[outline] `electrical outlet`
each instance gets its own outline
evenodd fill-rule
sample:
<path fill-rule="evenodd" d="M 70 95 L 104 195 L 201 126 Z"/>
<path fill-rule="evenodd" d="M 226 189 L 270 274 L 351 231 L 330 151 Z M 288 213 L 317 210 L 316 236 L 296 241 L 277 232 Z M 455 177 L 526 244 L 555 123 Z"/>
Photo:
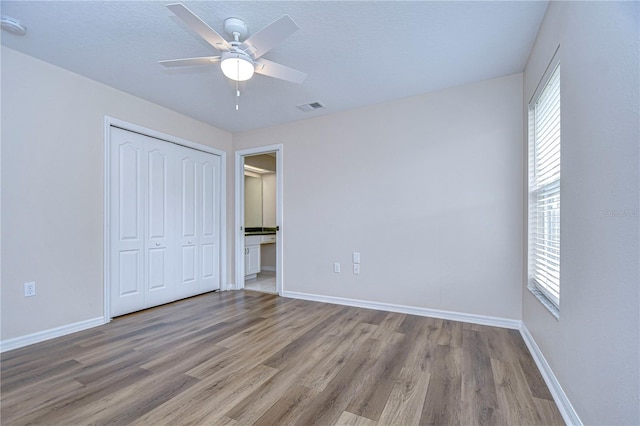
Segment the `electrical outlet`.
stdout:
<path fill-rule="evenodd" d="M 340 273 L 341 271 L 341 267 L 340 263 L 336 262 L 335 264 L 334 262 L 334 273 Z"/>
<path fill-rule="evenodd" d="M 353 264 L 353 273 L 356 274 L 360 274 L 360 264 Z"/>
<path fill-rule="evenodd" d="M 36 294 L 36 283 L 34 282 L 27 282 L 29 283 L 24 283 L 24 296 L 27 297 L 35 296 Z"/>

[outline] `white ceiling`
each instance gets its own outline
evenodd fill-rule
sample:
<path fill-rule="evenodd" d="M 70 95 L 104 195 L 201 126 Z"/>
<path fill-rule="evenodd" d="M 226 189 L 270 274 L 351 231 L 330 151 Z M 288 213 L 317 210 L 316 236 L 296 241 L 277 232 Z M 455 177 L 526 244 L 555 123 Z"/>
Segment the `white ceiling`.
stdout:
<path fill-rule="evenodd" d="M 237 17 L 246 21 L 252 34 L 287 13 L 302 28 L 263 57 L 306 72 L 308 78 L 300 85 L 258 75 L 241 85 L 240 111 L 235 110 L 235 84 L 223 76 L 218 65 L 165 70 L 157 60 L 216 55 L 217 51 L 184 26 L 165 6 L 173 1 L 4 1 L 0 3 L 3 14 L 17 19 L 27 26 L 27 34 L 21 37 L 2 32 L 2 44 L 231 132 L 254 129 L 424 93 L 444 88 L 506 75 L 522 71 L 547 6 L 548 1 L 411 1 L 243 1 L 239 2 L 187 1 L 183 3 L 224 37 L 222 25 L 225 18 Z M 322 101 L 327 109 L 305 113 L 297 109 L 297 104 Z"/>

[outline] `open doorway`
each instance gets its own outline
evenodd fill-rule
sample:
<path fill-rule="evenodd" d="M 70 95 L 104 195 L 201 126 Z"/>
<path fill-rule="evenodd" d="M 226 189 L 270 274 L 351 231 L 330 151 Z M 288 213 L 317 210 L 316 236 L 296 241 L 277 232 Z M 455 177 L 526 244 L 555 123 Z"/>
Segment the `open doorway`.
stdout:
<path fill-rule="evenodd" d="M 236 221 L 237 225 L 236 246 L 236 288 L 275 294 L 282 294 L 282 244 L 281 231 L 282 211 L 281 146 L 278 145 L 236 152 Z"/>

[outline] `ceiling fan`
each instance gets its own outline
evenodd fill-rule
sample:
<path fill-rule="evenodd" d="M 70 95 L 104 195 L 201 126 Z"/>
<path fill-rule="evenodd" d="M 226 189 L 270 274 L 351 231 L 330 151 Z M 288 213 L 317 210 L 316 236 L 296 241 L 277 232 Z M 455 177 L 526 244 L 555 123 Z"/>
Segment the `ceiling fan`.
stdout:
<path fill-rule="evenodd" d="M 220 63 L 223 74 L 234 81 L 245 81 L 249 79 L 256 73 L 295 83 L 302 83 L 306 77 L 305 73 L 286 66 L 263 58 L 262 56 L 290 35 L 300 29 L 287 14 L 248 38 L 248 29 L 245 22 L 237 18 L 229 18 L 224 21 L 224 31 L 234 38 L 229 42 L 219 34 L 181 3 L 166 5 L 170 10 L 197 34 L 213 47 L 221 52 L 221 56 L 211 56 L 158 61 L 164 67 L 177 67 L 197 65 L 209 65 L 213 63 Z"/>

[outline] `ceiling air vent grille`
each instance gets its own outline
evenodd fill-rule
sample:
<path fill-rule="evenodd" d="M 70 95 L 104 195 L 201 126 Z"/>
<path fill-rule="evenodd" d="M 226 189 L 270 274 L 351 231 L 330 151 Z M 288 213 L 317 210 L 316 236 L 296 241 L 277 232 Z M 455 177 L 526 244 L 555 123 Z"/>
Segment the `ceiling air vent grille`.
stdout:
<path fill-rule="evenodd" d="M 320 109 L 325 108 L 325 106 L 322 102 L 316 101 L 317 102 L 313 102 L 306 104 L 298 105 L 297 108 L 304 112 L 308 112 Z"/>

